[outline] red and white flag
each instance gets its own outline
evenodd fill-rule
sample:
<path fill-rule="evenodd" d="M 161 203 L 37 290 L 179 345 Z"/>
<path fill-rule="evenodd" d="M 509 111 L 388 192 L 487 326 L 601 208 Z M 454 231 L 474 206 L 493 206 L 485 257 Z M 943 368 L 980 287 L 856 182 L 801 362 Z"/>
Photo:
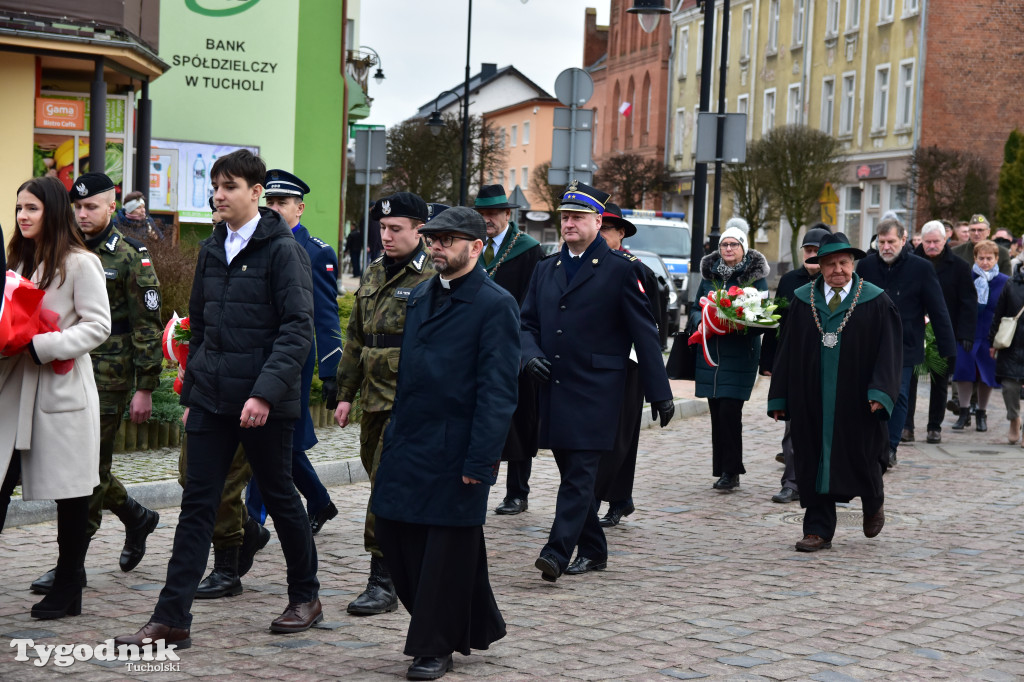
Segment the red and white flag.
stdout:
<path fill-rule="evenodd" d="M 632 104 L 628 102 L 621 102 L 619 109 L 619 113 L 624 116 L 630 116 L 632 109 Z"/>
<path fill-rule="evenodd" d="M 332 272 L 334 271 L 334 267 L 333 264 L 326 264 L 326 271 L 328 272 Z"/>

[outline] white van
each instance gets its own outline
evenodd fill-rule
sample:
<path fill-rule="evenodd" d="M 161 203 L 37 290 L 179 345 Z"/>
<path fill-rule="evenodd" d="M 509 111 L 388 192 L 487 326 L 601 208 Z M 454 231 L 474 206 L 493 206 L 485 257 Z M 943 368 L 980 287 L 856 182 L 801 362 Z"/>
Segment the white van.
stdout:
<path fill-rule="evenodd" d="M 671 273 L 675 285 L 681 296 L 686 297 L 688 290 L 688 281 L 691 247 L 691 234 L 690 227 L 684 219 L 686 213 L 678 212 L 667 212 L 631 209 L 622 209 L 623 217 L 635 225 L 637 229 L 636 235 L 624 239 L 624 246 L 630 250 L 650 251 L 659 254 Z"/>

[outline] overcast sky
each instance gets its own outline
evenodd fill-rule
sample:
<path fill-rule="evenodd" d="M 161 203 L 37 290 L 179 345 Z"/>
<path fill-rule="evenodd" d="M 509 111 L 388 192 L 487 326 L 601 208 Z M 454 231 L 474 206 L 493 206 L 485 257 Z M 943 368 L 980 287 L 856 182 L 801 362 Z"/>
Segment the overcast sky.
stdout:
<path fill-rule="evenodd" d="M 393 125 L 413 115 L 420 106 L 464 81 L 468 0 L 361 0 L 360 44 L 374 48 L 379 54 L 386 78 L 381 85 L 369 79 L 369 95 L 374 99 L 371 116 L 361 123 Z M 494 62 L 500 67 L 513 65 L 528 78 L 553 95 L 555 78 L 563 69 L 582 66 L 583 36 L 585 8 L 596 7 L 598 24 L 607 25 L 611 0 L 527 0 L 474 0 L 473 7 L 470 64 L 471 75 L 478 74 L 482 62 Z"/>

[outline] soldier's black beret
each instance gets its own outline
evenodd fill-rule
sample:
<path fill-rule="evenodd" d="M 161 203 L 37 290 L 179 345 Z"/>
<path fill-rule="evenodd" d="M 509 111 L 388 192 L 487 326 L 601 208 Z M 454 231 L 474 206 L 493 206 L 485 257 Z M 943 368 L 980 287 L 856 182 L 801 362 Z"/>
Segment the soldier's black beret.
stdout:
<path fill-rule="evenodd" d="M 378 200 L 371 209 L 370 217 L 375 220 L 379 220 L 385 217 L 404 217 L 426 222 L 430 218 L 426 202 L 418 195 L 408 192 L 398 192 Z"/>
<path fill-rule="evenodd" d="M 69 194 L 72 201 L 85 199 L 116 188 L 110 177 L 102 173 L 95 173 L 91 172 L 81 175 L 72 185 Z"/>

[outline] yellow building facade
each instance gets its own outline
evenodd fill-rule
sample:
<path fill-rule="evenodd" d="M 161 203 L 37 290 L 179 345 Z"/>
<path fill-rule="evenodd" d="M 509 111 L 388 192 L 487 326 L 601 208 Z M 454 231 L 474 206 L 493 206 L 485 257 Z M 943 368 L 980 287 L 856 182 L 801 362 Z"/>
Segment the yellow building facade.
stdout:
<path fill-rule="evenodd" d="M 756 140 L 778 125 L 803 124 L 823 131 L 839 139 L 846 164 L 842 182 L 835 188 L 838 199 L 832 227 L 846 231 L 852 243 L 867 248 L 879 221 L 888 210 L 912 224 L 907 174 L 909 158 L 916 144 L 920 118 L 921 0 L 734 0 L 730 5 L 726 111 L 747 113 L 747 140 Z M 694 0 L 683 0 L 673 9 L 673 23 L 671 148 L 666 161 L 677 183 L 670 200 L 673 210 L 692 211 L 692 185 L 704 15 Z M 788 261 L 790 227 L 784 222 L 775 228 L 753 236 L 756 247 L 774 261 Z M 714 44 L 715 68 L 711 76 L 711 110 L 717 112 L 720 44 Z M 715 40 L 721 40 L 722 0 L 715 7 Z M 722 197 L 722 223 L 731 213 L 731 199 Z"/>

